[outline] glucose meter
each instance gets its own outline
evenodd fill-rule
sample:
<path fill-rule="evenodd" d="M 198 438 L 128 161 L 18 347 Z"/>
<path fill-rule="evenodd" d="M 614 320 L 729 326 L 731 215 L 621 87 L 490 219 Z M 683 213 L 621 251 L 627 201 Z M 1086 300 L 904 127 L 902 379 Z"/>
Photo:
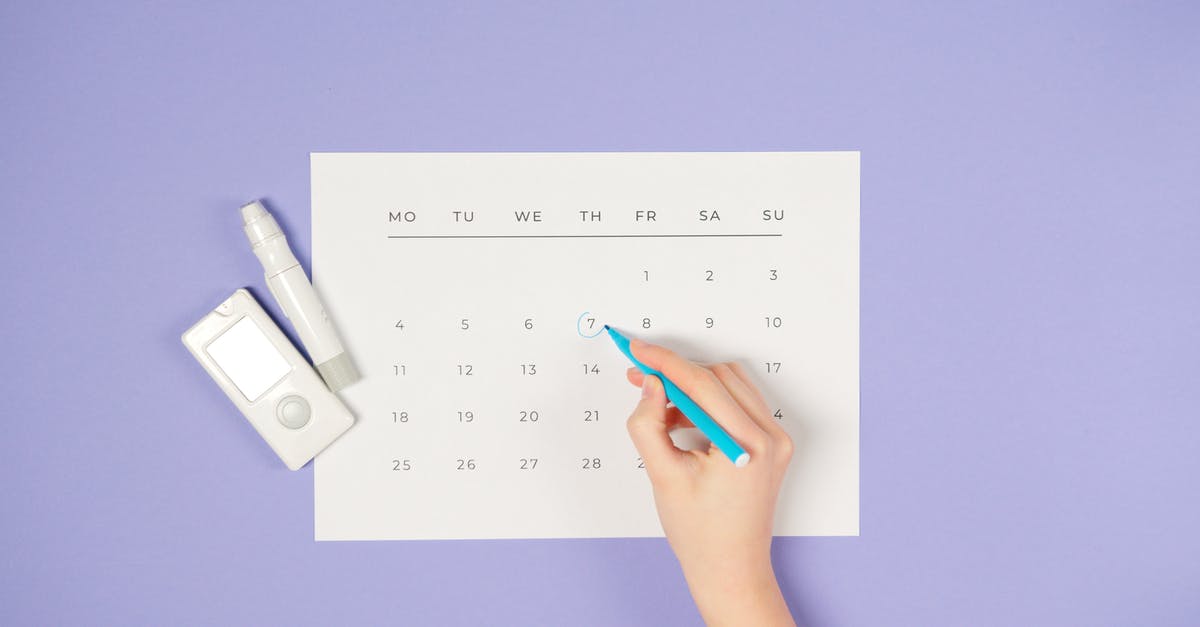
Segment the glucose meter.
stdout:
<path fill-rule="evenodd" d="M 353 425 L 354 417 L 337 396 L 328 389 L 321 378 L 280 330 L 248 291 L 241 288 L 183 334 L 182 341 L 201 365 L 290 469 L 296 471 Z"/>

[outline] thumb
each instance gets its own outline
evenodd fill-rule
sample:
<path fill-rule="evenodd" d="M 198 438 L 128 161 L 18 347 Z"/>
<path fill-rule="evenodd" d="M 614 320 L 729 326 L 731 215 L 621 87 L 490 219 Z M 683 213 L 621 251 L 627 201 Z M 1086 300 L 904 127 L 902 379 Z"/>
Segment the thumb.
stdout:
<path fill-rule="evenodd" d="M 646 375 L 644 379 L 642 389 L 642 398 L 627 421 L 627 429 L 634 444 L 643 459 L 646 468 L 652 479 L 674 468 L 680 461 L 680 449 L 676 448 L 669 436 L 669 428 L 667 422 L 667 401 L 662 383 L 657 376 Z"/>

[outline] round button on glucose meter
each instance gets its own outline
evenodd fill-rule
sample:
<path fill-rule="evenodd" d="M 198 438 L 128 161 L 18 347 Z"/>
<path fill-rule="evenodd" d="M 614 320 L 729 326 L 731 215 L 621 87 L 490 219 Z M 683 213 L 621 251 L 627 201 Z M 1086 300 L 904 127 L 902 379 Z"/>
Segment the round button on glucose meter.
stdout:
<path fill-rule="evenodd" d="M 298 429 L 306 425 L 310 419 L 311 413 L 310 407 L 306 400 L 300 396 L 290 395 L 279 401 L 276 411 L 280 423 L 291 429 Z"/>

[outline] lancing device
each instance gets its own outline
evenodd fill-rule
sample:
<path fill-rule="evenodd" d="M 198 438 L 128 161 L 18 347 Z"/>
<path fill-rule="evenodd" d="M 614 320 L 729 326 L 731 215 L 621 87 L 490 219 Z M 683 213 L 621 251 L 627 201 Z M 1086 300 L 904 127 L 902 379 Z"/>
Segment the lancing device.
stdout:
<path fill-rule="evenodd" d="M 606 324 L 605 329 L 620 351 L 645 375 L 658 377 L 663 384 L 667 398 L 715 445 L 738 467 L 743 467 L 750 461 L 750 455 L 729 434 L 698 405 L 662 373 L 643 364 L 634 357 L 630 349 L 630 340 Z"/>
<path fill-rule="evenodd" d="M 303 269 L 289 247 L 285 237 L 277 222 L 259 201 L 255 200 L 241 207 L 245 233 L 264 269 L 268 288 L 297 332 L 315 367 L 328 387 L 335 392 L 359 380 L 361 375 L 345 351 L 338 335 Z"/>

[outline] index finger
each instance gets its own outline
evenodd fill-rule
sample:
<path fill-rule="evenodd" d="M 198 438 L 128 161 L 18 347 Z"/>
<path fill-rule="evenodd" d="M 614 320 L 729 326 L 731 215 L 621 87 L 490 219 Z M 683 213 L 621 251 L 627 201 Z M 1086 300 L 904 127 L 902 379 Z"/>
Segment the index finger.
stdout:
<path fill-rule="evenodd" d="M 711 371 L 680 356 L 667 348 L 634 339 L 630 344 L 631 351 L 636 359 L 651 368 L 660 372 L 704 410 L 737 441 L 754 452 L 764 450 L 767 442 L 766 434 L 729 394 L 725 387 Z"/>

